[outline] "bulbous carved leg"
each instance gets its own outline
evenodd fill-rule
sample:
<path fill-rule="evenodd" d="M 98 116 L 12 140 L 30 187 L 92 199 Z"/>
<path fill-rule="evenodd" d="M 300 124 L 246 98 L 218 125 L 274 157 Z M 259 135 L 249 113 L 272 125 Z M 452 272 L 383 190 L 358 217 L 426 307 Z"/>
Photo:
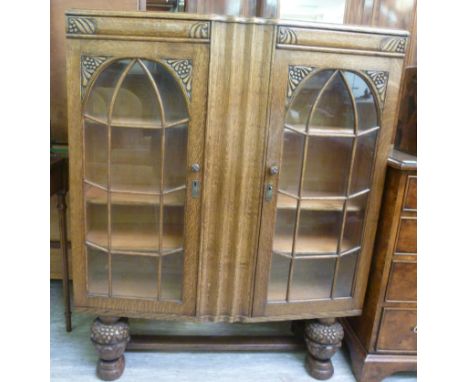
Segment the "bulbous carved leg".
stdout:
<path fill-rule="evenodd" d="M 330 359 L 341 346 L 341 342 L 344 336 L 343 326 L 333 318 L 313 320 L 306 322 L 305 331 L 305 338 L 308 351 L 306 359 L 306 368 L 310 375 L 315 378 L 321 380 L 325 380 L 331 378 L 334 372 L 334 369 Z"/>
<path fill-rule="evenodd" d="M 103 380 L 110 381 L 119 378 L 123 373 L 125 365 L 125 359 L 123 354 L 130 338 L 129 333 L 129 326 L 125 319 L 121 319 L 117 317 L 98 317 L 93 323 L 91 329 L 91 340 L 99 354 L 99 360 L 97 366 L 97 376 Z"/>

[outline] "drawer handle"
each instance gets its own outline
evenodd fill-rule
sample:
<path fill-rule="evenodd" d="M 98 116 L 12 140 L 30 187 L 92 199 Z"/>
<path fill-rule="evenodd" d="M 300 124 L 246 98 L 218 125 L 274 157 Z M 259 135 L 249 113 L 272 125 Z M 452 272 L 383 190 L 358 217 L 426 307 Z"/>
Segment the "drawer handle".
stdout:
<path fill-rule="evenodd" d="M 412 330 L 413 333 L 417 334 L 417 326 L 415 326 Z"/>

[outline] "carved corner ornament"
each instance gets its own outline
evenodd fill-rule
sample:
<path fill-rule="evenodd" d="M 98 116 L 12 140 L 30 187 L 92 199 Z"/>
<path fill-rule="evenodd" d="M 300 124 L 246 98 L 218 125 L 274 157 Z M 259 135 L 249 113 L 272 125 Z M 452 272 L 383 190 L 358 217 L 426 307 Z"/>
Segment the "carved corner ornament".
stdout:
<path fill-rule="evenodd" d="M 191 98 L 192 84 L 192 60 L 188 59 L 168 59 L 164 61 L 170 66 L 182 83 L 185 89 L 190 100 Z"/>
<path fill-rule="evenodd" d="M 278 44 L 290 44 L 292 45 L 297 44 L 297 36 L 295 32 L 291 29 L 286 27 L 279 27 L 277 39 Z"/>
<path fill-rule="evenodd" d="M 385 71 L 381 71 L 369 70 L 367 71 L 365 71 L 365 72 L 374 85 L 378 93 L 380 101 L 383 104 L 385 100 L 387 86 L 389 77 L 389 73 Z"/>
<path fill-rule="evenodd" d="M 96 31 L 96 21 L 91 18 L 72 16 L 67 17 L 67 32 L 71 34 L 94 34 Z"/>
<path fill-rule="evenodd" d="M 81 82 L 82 96 L 84 95 L 84 91 L 89 82 L 90 79 L 99 66 L 106 61 L 109 57 L 101 56 L 81 56 Z"/>
<path fill-rule="evenodd" d="M 392 37 L 391 38 L 387 38 L 382 41 L 381 46 L 382 51 L 388 52 L 401 53 L 405 53 L 406 48 L 407 40 L 406 38 L 396 37 L 397 38 Z"/>
<path fill-rule="evenodd" d="M 287 96 L 288 100 L 291 98 L 295 90 L 299 85 L 303 79 L 311 73 L 315 68 L 313 67 L 298 65 L 294 66 L 290 65 L 288 69 L 289 71 Z"/>
<path fill-rule="evenodd" d="M 192 25 L 189 32 L 189 38 L 208 39 L 210 36 L 210 27 L 209 22 L 200 22 Z"/>

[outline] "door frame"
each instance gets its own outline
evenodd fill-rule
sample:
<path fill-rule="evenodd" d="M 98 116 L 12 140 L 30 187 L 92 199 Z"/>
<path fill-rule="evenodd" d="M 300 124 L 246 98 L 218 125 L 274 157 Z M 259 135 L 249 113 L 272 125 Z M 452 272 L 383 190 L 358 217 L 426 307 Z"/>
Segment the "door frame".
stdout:
<path fill-rule="evenodd" d="M 402 60 L 397 57 L 379 57 L 359 52 L 359 54 L 331 52 L 312 52 L 305 50 L 284 49 L 277 47 L 273 53 L 271 83 L 272 93 L 268 132 L 268 144 L 265 164 L 264 194 L 267 184 L 273 184 L 273 198 L 268 202 L 263 194 L 263 200 L 253 303 L 252 310 L 252 317 L 263 316 L 270 317 L 291 316 L 298 318 L 310 318 L 327 316 L 334 317 L 358 314 L 363 304 L 379 211 L 384 182 L 386 164 L 394 129 L 394 117 L 396 109 L 402 64 Z M 276 213 L 276 205 L 279 176 L 271 175 L 268 170 L 271 166 L 280 164 L 282 156 L 283 134 L 286 113 L 285 100 L 287 96 L 289 65 L 300 65 L 309 66 L 319 69 L 340 69 L 360 72 L 367 70 L 384 71 L 388 73 L 388 77 L 384 101 L 379 103 L 380 115 L 380 131 L 378 135 L 368 203 L 364 222 L 361 251 L 356 267 L 352 298 L 341 298 L 284 303 L 276 302 L 267 303 L 268 286 L 271 264 L 272 250 Z M 376 96 L 378 92 L 372 81 L 367 81 Z"/>
<path fill-rule="evenodd" d="M 69 149 L 70 165 L 71 235 L 72 245 L 75 306 L 80 310 L 92 310 L 97 313 L 144 317 L 180 315 L 194 316 L 196 306 L 198 263 L 200 239 L 201 203 L 202 197 L 192 198 L 190 186 L 195 179 L 203 182 L 203 168 L 198 172 L 190 171 L 190 163 L 204 163 L 205 125 L 208 73 L 209 44 L 182 42 L 172 42 L 118 41 L 69 39 L 67 49 L 67 62 L 69 125 L 70 145 Z M 86 95 L 82 100 L 81 56 L 93 56 L 106 57 L 110 60 L 125 58 L 138 58 L 158 61 L 164 59 L 192 59 L 191 78 L 191 98 L 187 103 L 190 120 L 188 126 L 186 195 L 184 233 L 184 256 L 182 302 L 162 301 L 143 299 L 99 296 L 90 296 L 87 292 L 87 275 L 84 216 L 84 166 L 83 159 L 84 139 L 82 117 Z M 97 68 L 86 87 L 87 92 L 92 86 L 94 81 L 107 66 L 107 61 Z M 181 79 L 175 75 L 179 83 L 183 86 Z"/>

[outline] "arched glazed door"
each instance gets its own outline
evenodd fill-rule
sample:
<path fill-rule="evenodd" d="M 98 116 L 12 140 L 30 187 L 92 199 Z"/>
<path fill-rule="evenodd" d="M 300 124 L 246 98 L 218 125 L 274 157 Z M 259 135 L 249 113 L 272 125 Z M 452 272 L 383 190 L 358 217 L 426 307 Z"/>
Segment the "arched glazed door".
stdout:
<path fill-rule="evenodd" d="M 379 135 L 381 130 L 379 93 L 364 67 L 359 68 L 342 60 L 330 61 L 329 65 L 324 65 L 323 56 L 317 52 L 317 62 L 311 62 L 310 54 L 303 62 L 301 52 L 289 57 L 278 51 L 275 71 L 283 75 L 273 76 L 273 105 L 270 123 L 269 142 L 257 270 L 257 281 L 254 305 L 254 315 L 280 316 L 309 313 L 312 318 L 315 306 L 323 314 L 348 310 L 358 305 L 355 292 L 356 278 L 363 266 L 362 257 L 369 257 L 369 238 L 364 235 L 373 180 L 375 157 Z"/>
<path fill-rule="evenodd" d="M 131 304 L 133 312 L 195 315 L 196 291 L 203 165 L 204 113 L 193 113 L 205 107 L 207 69 L 198 55 L 188 49 L 184 58 L 174 58 L 163 48 L 158 54 L 148 53 L 136 46 L 133 56 L 115 57 L 113 48 L 107 57 L 100 48 L 98 56 L 81 56 L 82 76 L 81 134 L 83 163 L 81 196 L 84 203 L 81 256 L 84 279 L 76 281 L 78 306 L 95 306 L 102 309 L 118 310 L 118 306 Z"/>

